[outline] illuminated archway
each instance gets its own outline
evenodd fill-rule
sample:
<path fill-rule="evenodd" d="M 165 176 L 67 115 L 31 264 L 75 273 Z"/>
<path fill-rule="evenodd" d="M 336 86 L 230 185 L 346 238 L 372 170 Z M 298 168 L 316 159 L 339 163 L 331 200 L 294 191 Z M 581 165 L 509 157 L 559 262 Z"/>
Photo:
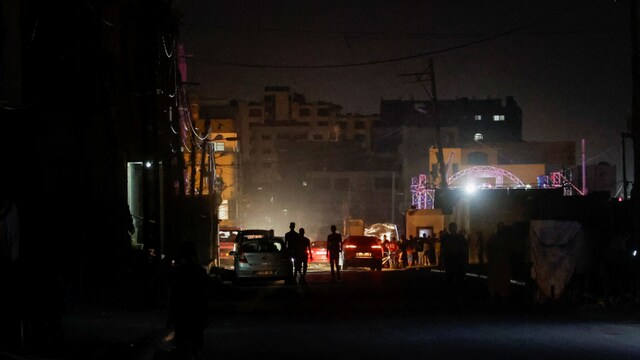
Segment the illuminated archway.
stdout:
<path fill-rule="evenodd" d="M 464 177 L 471 178 L 494 178 L 497 186 L 503 186 L 503 180 L 505 177 L 512 181 L 514 186 L 526 186 L 518 177 L 506 170 L 491 166 L 474 166 L 458 172 L 447 179 L 447 185 L 452 186 L 460 179 Z"/>

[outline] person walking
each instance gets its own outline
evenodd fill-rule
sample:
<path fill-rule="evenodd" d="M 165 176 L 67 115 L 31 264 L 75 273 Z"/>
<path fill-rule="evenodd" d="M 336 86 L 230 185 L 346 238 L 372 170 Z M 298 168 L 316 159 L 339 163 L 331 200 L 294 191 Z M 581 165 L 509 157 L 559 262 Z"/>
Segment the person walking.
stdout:
<path fill-rule="evenodd" d="M 305 232 L 304 228 L 299 228 L 299 243 L 296 248 L 296 252 L 294 255 L 294 281 L 300 274 L 299 283 L 306 284 L 306 276 L 308 265 L 308 260 L 310 257 L 313 261 L 310 244 L 310 239 L 304 236 Z"/>
<path fill-rule="evenodd" d="M 178 250 L 177 262 L 171 273 L 168 312 L 168 325 L 174 329 L 177 359 L 184 360 L 196 359 L 203 345 L 203 333 L 207 323 L 208 304 L 207 299 L 207 287 L 208 277 L 205 268 L 196 263 L 196 251 L 193 242 L 182 242 Z"/>
<path fill-rule="evenodd" d="M 340 280 L 340 267 L 339 263 L 340 253 L 342 253 L 342 236 L 336 232 L 336 226 L 331 224 L 331 234 L 328 235 L 327 240 L 327 256 L 330 261 L 330 267 L 331 271 L 332 281 Z"/>
<path fill-rule="evenodd" d="M 290 231 L 285 234 L 285 246 L 288 250 L 292 256 L 296 253 L 296 247 L 298 246 L 299 240 L 299 235 L 295 230 L 296 225 L 295 222 L 290 222 L 289 229 L 290 227 Z"/>
<path fill-rule="evenodd" d="M 468 261 L 468 247 L 466 239 L 462 233 L 458 232 L 457 225 L 454 221 L 449 224 L 449 232 L 444 234 L 441 239 L 441 250 L 445 273 L 448 284 L 455 290 L 459 290 L 465 277 L 466 268 Z"/>

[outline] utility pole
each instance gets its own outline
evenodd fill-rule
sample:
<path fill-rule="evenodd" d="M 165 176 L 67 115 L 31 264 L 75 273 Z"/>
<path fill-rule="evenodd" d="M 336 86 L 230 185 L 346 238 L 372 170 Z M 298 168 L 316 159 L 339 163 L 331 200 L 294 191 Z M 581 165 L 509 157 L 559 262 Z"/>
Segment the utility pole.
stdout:
<path fill-rule="evenodd" d="M 428 69 L 430 73 L 432 93 L 432 100 L 433 110 L 432 110 L 435 121 L 437 146 L 438 147 L 437 158 L 439 167 L 441 179 L 441 183 L 440 185 L 442 190 L 447 190 L 448 186 L 446 174 L 446 169 L 444 161 L 442 141 L 439 117 L 438 112 L 438 103 L 436 90 L 436 86 L 435 73 L 434 68 L 433 59 L 429 58 L 429 67 Z"/>
<path fill-rule="evenodd" d="M 633 237 L 636 245 L 640 243 L 639 239 L 640 235 L 640 196 L 637 182 L 640 181 L 640 113 L 640 53 L 638 27 L 638 0 L 630 0 L 630 23 L 631 47 L 632 95 L 631 133 L 633 143 L 634 165 L 634 175 L 633 186 L 631 192 L 632 209 Z"/>
<path fill-rule="evenodd" d="M 420 73 L 401 74 L 398 76 L 415 76 L 417 82 L 419 82 L 425 91 L 426 94 L 431 98 L 432 106 L 430 110 L 420 106 L 416 105 L 416 110 L 426 115 L 431 115 L 434 120 L 436 133 L 436 139 L 437 151 L 436 155 L 439 169 L 439 176 L 441 177 L 440 186 L 441 190 L 447 190 L 448 186 L 446 174 L 446 169 L 444 160 L 440 122 L 438 114 L 438 104 L 436 88 L 436 81 L 433 60 L 431 57 L 428 62 L 428 67 L 424 72 Z M 430 81 L 431 85 L 430 91 L 424 84 L 425 81 Z M 428 174 L 430 169 L 427 169 Z"/>
<path fill-rule="evenodd" d="M 628 190 L 627 188 L 629 183 L 627 175 L 626 158 L 626 145 L 625 138 L 630 138 L 632 137 L 630 133 L 628 132 L 622 132 L 621 136 L 622 150 L 622 161 L 623 183 L 623 199 L 626 200 L 628 199 Z"/>

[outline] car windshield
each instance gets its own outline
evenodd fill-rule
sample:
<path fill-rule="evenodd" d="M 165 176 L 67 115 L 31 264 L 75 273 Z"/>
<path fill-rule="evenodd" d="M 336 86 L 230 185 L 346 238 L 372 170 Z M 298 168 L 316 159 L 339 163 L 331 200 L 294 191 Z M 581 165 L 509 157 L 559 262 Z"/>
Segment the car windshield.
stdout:
<path fill-rule="evenodd" d="M 277 252 L 281 252 L 284 247 L 283 242 L 275 239 L 257 239 L 253 240 L 247 240 L 243 242 L 241 247 L 241 251 L 247 253 L 254 253 Z"/>

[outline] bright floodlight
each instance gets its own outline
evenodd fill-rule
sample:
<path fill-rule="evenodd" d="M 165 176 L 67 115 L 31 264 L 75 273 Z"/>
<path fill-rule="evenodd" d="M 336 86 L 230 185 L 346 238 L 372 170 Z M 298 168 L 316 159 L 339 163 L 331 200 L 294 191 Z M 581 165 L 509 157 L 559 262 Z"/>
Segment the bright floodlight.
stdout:
<path fill-rule="evenodd" d="M 472 183 L 470 183 L 465 186 L 465 192 L 469 194 L 471 194 L 475 192 L 476 190 L 476 186 Z"/>

